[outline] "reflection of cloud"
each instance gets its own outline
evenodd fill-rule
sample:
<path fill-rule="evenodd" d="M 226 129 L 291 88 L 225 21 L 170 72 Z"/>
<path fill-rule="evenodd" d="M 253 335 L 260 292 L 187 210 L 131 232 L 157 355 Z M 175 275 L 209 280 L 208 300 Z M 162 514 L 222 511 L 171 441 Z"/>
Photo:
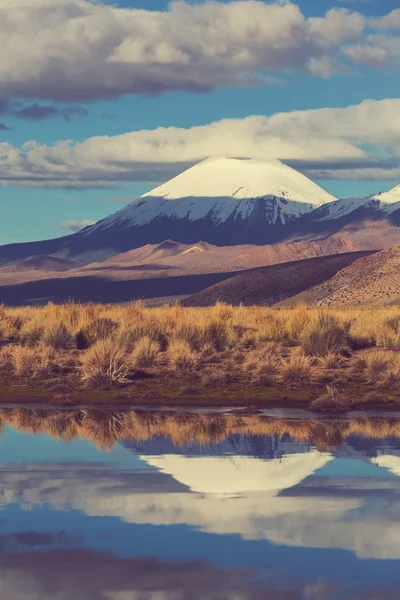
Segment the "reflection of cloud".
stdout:
<path fill-rule="evenodd" d="M 194 600 L 215 600 L 225 598 L 234 598 L 238 600 L 301 600 L 305 597 L 302 592 L 303 585 L 287 585 L 276 588 L 271 584 L 257 585 L 252 584 L 252 573 L 245 570 L 222 569 L 206 563 L 194 562 L 166 563 L 154 558 L 138 559 L 122 559 L 109 554 L 87 550 L 54 550 L 50 553 L 2 555 L 0 566 L 0 595 L 3 600 Z M 322 582 L 325 592 L 324 600 L 332 598 L 330 586 Z M 319 600 L 320 596 L 308 595 L 307 600 Z"/>
<path fill-rule="evenodd" d="M 52 533 L 35 531 L 24 531 L 3 535 L 0 538 L 0 546 L 4 550 L 10 547 L 14 548 L 36 548 L 52 546 L 75 546 L 83 542 L 83 537 L 78 534 L 73 534 L 62 529 L 61 531 Z"/>
<path fill-rule="evenodd" d="M 238 534 L 247 539 L 264 539 L 286 546 L 347 549 L 364 558 L 400 558 L 399 539 L 400 531 L 400 479 L 383 477 L 371 479 L 349 479 L 340 481 L 317 479 L 312 487 L 313 476 L 293 487 L 284 494 L 276 495 L 278 485 L 295 483 L 284 478 L 279 482 L 279 473 L 275 473 L 275 485 L 264 489 L 261 481 L 258 491 L 254 485 L 251 492 L 245 493 L 249 483 L 241 486 L 242 493 L 238 495 L 240 483 L 232 490 L 232 471 L 227 476 L 227 488 L 232 496 L 222 495 L 224 476 L 220 467 L 213 473 L 213 460 L 209 464 L 210 482 L 219 480 L 217 494 L 190 491 L 186 480 L 181 482 L 171 474 L 152 471 L 136 473 L 108 470 L 102 465 L 75 465 L 55 466 L 31 465 L 25 471 L 11 465 L 0 474 L 1 504 L 5 505 L 17 502 L 27 509 L 47 503 L 60 510 L 70 506 L 90 516 L 114 516 L 131 523 L 161 525 L 186 524 L 208 533 L 225 534 Z M 310 463 L 305 459 L 307 469 L 298 464 L 299 473 L 310 473 Z M 196 473 L 195 463 L 188 457 L 188 466 Z M 249 459 L 261 464 L 272 462 L 259 459 Z M 376 503 L 369 502 L 372 490 Z M 283 474 L 285 469 L 284 463 L 280 468 Z"/>

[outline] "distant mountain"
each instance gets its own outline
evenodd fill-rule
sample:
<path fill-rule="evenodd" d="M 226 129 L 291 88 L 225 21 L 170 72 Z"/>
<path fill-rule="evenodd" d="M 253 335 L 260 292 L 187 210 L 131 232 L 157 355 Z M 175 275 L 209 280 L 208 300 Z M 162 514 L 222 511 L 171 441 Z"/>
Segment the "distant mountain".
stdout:
<path fill-rule="evenodd" d="M 184 244 L 194 244 L 199 240 L 219 246 L 247 244 L 271 244 L 285 237 L 288 226 L 301 216 L 324 204 L 336 199 L 300 173 L 279 161 L 244 160 L 221 158 L 206 160 L 138 199 L 111 216 L 75 234 L 54 240 L 4 246 L 0 248 L 0 265 L 5 265 L 42 255 L 53 255 L 65 259 L 76 259 L 85 263 L 104 260 L 116 254 L 146 245 L 160 243 L 168 238 Z"/>
<path fill-rule="evenodd" d="M 296 240 L 300 241 L 322 239 L 334 235 L 338 235 L 352 241 L 359 246 L 365 249 L 384 249 L 400 242 L 400 185 L 387 192 L 382 192 L 365 197 L 345 198 L 319 207 L 296 220 L 287 240 Z"/>
<path fill-rule="evenodd" d="M 204 247 L 198 246 L 200 240 L 209 247 L 270 246 L 279 256 L 279 261 L 261 258 L 260 264 L 288 261 L 314 255 L 300 254 L 296 257 L 290 252 L 284 257 L 283 246 L 291 242 L 326 242 L 331 238 L 345 240 L 349 250 L 366 249 L 383 249 L 400 242 L 400 186 L 367 197 L 336 199 L 299 172 L 278 161 L 266 161 L 247 159 L 216 158 L 204 161 L 134 201 L 117 212 L 93 225 L 66 237 L 38 242 L 14 244 L 0 247 L 0 266 L 7 266 L 46 256 L 84 264 L 99 263 L 121 254 L 132 252 L 128 262 L 153 251 L 158 252 L 147 259 L 153 263 L 180 253 L 180 247 L 191 253 L 203 253 Z M 153 249 L 163 244 L 163 248 Z M 329 250 L 326 254 L 337 251 Z"/>

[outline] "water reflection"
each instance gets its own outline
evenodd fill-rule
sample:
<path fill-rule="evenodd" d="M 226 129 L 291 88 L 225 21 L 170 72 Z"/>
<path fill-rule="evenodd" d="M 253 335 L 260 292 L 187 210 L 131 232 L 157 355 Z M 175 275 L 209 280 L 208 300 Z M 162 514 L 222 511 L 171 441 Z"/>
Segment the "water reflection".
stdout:
<path fill-rule="evenodd" d="M 2 432 L 0 439 L 0 597 L 9 600 L 177 600 L 186 599 L 373 600 L 399 598 L 400 585 L 400 420 L 393 417 L 329 420 L 275 419 L 261 416 L 205 415 L 128 411 L 111 412 L 4 409 L 0 413 Z"/>

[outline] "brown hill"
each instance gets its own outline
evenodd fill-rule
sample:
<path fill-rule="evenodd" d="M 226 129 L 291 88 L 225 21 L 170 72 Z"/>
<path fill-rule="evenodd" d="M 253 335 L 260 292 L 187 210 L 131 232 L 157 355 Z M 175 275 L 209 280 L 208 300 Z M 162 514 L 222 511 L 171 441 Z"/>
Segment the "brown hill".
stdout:
<path fill-rule="evenodd" d="M 369 305 L 400 304 L 400 243 L 394 247 L 360 259 L 340 271 L 330 279 L 286 301 L 284 305 L 292 305 L 301 302 L 320 305 Z"/>
<path fill-rule="evenodd" d="M 219 300 L 236 306 L 241 303 L 245 305 L 273 305 L 327 280 L 343 269 L 362 257 L 368 256 L 372 253 L 363 251 L 309 259 L 250 270 L 225 280 L 185 299 L 182 304 L 186 306 L 211 306 Z"/>
<path fill-rule="evenodd" d="M 0 273 L 14 273 L 30 271 L 60 272 L 68 271 L 79 267 L 79 264 L 74 261 L 66 260 L 51 256 L 41 256 L 29 259 L 28 259 L 17 264 L 7 267 L 0 268 Z"/>
<path fill-rule="evenodd" d="M 84 302 L 88 301 L 105 302 L 127 302 L 135 299 L 152 300 L 161 303 L 194 294 L 245 270 L 261 266 L 356 249 L 354 245 L 339 237 L 333 237 L 326 240 L 256 247 L 252 246 L 240 246 L 218 247 L 202 242 L 190 245 L 179 244 L 169 240 L 157 245 L 150 245 L 117 255 L 101 263 L 93 263 L 69 272 L 53 272 L 35 269 L 14 271 L 0 270 L 0 296 L 3 302 L 10 304 L 44 304 L 49 301 L 60 302 L 69 299 Z M 319 283 L 322 279 L 312 280 L 311 286 Z"/>

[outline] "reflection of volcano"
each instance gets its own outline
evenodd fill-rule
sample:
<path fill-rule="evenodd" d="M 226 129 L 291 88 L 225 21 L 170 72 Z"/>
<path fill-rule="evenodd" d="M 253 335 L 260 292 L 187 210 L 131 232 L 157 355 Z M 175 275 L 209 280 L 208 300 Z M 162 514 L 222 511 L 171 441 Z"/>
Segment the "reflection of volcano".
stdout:
<path fill-rule="evenodd" d="M 17 502 L 27 509 L 48 505 L 60 511 L 71 508 L 91 517 L 116 517 L 128 523 L 158 526 L 185 525 L 210 534 L 239 534 L 242 539 L 265 540 L 284 546 L 311 548 L 348 549 L 360 557 L 400 559 L 400 521 L 394 516 L 400 514 L 400 478 L 370 462 L 362 462 L 358 459 L 335 459 L 331 454 L 307 453 L 287 455 L 280 461 L 236 456 L 191 458 L 178 455 L 143 457 L 151 468 L 143 470 L 142 463 L 138 471 L 111 468 L 104 464 L 30 464 L 28 469 L 12 463 L 0 472 L 0 502 L 4 508 Z M 388 463 L 397 457 L 386 456 Z M 341 470 L 348 474 L 342 477 Z"/>
<path fill-rule="evenodd" d="M 282 490 L 294 486 L 334 458 L 326 454 L 321 454 L 314 450 L 308 453 L 298 454 L 289 454 L 278 460 L 264 460 L 240 456 L 220 457 L 187 457 L 180 455 L 148 456 L 141 456 L 143 460 L 163 473 L 166 473 L 195 492 L 205 494 L 214 494 L 224 496 L 233 496 L 250 492 L 276 496 Z"/>

